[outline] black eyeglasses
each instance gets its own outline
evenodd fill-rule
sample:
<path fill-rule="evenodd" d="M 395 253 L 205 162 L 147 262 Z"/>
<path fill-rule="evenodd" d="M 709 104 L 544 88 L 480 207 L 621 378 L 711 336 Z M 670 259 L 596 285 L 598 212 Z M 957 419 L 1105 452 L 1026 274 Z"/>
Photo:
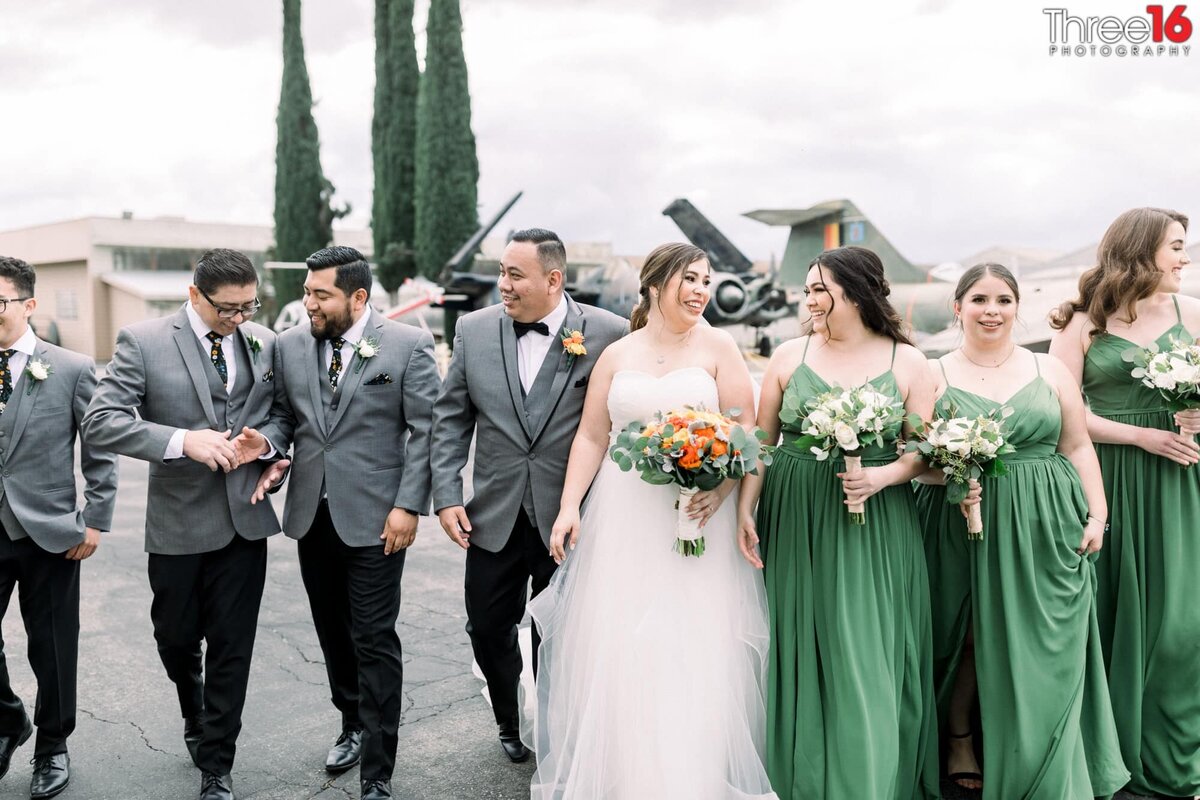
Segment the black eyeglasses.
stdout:
<path fill-rule="evenodd" d="M 220 306 L 215 302 L 203 290 L 197 289 L 206 300 L 217 312 L 219 318 L 228 320 L 240 315 L 245 319 L 252 317 L 259 311 L 262 305 L 260 301 L 256 298 L 251 305 L 243 307 L 231 308 Z M 4 313 L 1 308 L 0 313 Z"/>
<path fill-rule="evenodd" d="M 0 297 L 0 314 L 3 314 L 7 311 L 8 303 L 23 302 L 32 299 L 32 297 L 17 297 L 19 298 L 4 299 Z"/>

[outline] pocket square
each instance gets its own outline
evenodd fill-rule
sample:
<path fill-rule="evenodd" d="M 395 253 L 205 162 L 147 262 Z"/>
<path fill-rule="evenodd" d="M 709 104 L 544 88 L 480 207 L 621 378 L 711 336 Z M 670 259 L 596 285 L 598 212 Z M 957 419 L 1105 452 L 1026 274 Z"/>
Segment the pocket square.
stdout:
<path fill-rule="evenodd" d="M 574 388 L 580 388 L 586 386 L 587 383 L 590 376 L 584 376 L 574 383 Z"/>
<path fill-rule="evenodd" d="M 273 380 L 273 369 L 269 369 L 266 373 L 263 374 L 261 381 L 265 382 Z"/>
<path fill-rule="evenodd" d="M 380 373 L 365 383 L 366 386 L 374 386 L 387 384 L 391 384 L 393 381 L 389 373 Z"/>

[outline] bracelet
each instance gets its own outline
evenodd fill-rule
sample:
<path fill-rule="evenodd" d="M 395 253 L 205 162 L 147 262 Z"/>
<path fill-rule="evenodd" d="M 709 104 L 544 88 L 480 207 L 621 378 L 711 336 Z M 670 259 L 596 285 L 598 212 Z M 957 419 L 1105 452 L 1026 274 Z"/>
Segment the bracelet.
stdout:
<path fill-rule="evenodd" d="M 1087 515 L 1087 519 L 1103 524 L 1105 533 L 1108 533 L 1110 529 L 1110 524 L 1106 520 L 1102 520 L 1099 518 L 1089 513 Z"/>

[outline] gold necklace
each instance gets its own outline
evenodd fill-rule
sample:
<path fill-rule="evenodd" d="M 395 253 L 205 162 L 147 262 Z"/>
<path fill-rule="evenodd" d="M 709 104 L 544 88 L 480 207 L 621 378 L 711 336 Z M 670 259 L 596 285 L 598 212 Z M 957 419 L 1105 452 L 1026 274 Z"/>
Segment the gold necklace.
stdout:
<path fill-rule="evenodd" d="M 959 351 L 962 355 L 965 358 L 971 363 L 982 368 L 989 369 L 997 369 L 1009 360 L 1015 351 L 1016 345 L 1014 344 L 1007 355 L 1004 358 L 994 365 L 982 364 L 974 360 L 966 353 L 965 348 L 960 348 Z"/>
<path fill-rule="evenodd" d="M 676 350 L 686 346 L 695 327 L 689 329 L 685 335 L 671 346 L 671 351 Z M 659 349 L 656 347 L 653 349 L 656 355 L 656 363 L 660 365 L 665 363 L 667 355 L 663 355 Z M 657 337 L 654 337 L 656 342 L 657 344 Z"/>

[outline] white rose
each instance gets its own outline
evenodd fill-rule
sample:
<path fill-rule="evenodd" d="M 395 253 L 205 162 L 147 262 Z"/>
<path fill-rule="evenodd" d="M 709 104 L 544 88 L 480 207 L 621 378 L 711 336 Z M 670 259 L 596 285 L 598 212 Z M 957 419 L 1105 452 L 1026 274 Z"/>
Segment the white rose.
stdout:
<path fill-rule="evenodd" d="M 808 420 L 810 428 L 810 435 L 826 435 L 832 431 L 833 422 L 831 416 L 824 410 L 818 408 L 810 413 Z"/>
<path fill-rule="evenodd" d="M 954 439 L 947 443 L 946 448 L 952 453 L 959 456 L 967 456 L 970 452 L 971 448 L 969 442 L 964 439 Z"/>
<path fill-rule="evenodd" d="M 932 429 L 926 436 L 926 440 L 932 447 L 941 448 L 945 447 L 948 441 L 948 437 L 944 430 L 940 427 Z"/>
<path fill-rule="evenodd" d="M 362 358 L 367 359 L 374 357 L 377 353 L 377 350 L 375 346 L 369 342 L 364 342 L 359 344 L 358 353 Z"/>
<path fill-rule="evenodd" d="M 854 450 L 858 448 L 858 437 L 852 427 L 844 422 L 838 422 L 834 428 L 834 435 L 837 442 L 838 446 L 844 450 Z"/>
<path fill-rule="evenodd" d="M 28 370 L 32 378 L 39 381 L 45 380 L 49 374 L 47 366 L 43 361 L 35 360 L 28 365 Z"/>

